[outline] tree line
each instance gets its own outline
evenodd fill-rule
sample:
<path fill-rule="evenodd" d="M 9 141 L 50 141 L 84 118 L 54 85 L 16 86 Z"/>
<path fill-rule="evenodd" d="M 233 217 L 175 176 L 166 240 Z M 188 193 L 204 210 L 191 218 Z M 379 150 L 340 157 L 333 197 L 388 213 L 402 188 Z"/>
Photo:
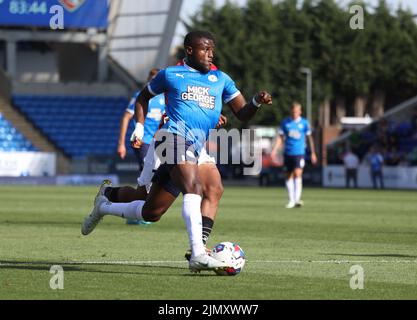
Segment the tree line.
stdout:
<path fill-rule="evenodd" d="M 356 1 L 344 8 L 333 0 L 284 0 L 280 1 L 264 0 L 248 0 L 244 7 L 240 7 L 228 1 L 222 6 L 216 7 L 214 0 L 206 0 L 199 11 L 185 23 L 187 30 L 205 29 L 215 34 L 217 48 L 215 63 L 224 71 L 231 75 L 243 93 L 251 94 L 262 88 L 273 93 L 275 107 L 266 112 L 260 112 L 252 123 L 263 125 L 275 125 L 287 115 L 290 104 L 295 99 L 306 105 L 305 75 L 300 72 L 301 67 L 311 68 L 313 73 L 313 115 L 317 122 L 319 115 L 319 107 L 328 104 L 334 110 L 344 109 L 346 115 L 353 115 L 356 107 L 362 103 L 364 112 L 374 114 L 385 105 L 389 107 L 417 94 L 417 25 L 412 13 L 400 7 L 391 12 L 385 0 L 380 0 L 376 8 L 371 8 L 365 3 Z M 363 8 L 363 29 L 351 29 L 351 21 L 356 18 L 348 9 L 355 4 Z"/>

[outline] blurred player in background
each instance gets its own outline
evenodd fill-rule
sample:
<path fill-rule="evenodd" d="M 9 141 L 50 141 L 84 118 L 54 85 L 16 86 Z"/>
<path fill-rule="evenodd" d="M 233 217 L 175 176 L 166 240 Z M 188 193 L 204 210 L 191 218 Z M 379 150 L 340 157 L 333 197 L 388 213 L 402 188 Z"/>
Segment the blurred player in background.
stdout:
<path fill-rule="evenodd" d="M 228 75 L 218 70 L 212 70 L 215 46 L 214 36 L 202 30 L 188 33 L 184 41 L 186 59 L 183 66 L 170 67 L 161 71 L 142 91 L 137 100 L 135 112 L 136 126 L 131 140 L 140 142 L 144 134 L 143 124 L 146 115 L 149 99 L 165 92 L 167 100 L 167 113 L 169 120 L 159 132 L 167 140 L 157 139 L 155 149 L 161 145 L 172 158 L 162 163 L 155 174 L 152 187 L 146 201 L 137 201 L 130 203 L 111 203 L 105 196 L 99 196 L 95 202 L 95 206 L 90 216 L 85 219 L 82 229 L 83 235 L 90 234 L 105 215 L 124 217 L 128 215 L 147 221 L 158 221 L 166 211 L 166 203 L 172 204 L 180 192 L 184 194 L 182 215 L 185 222 L 192 254 L 189 265 L 191 271 L 211 270 L 228 267 L 225 263 L 218 261 L 207 254 L 202 238 L 202 218 L 201 213 L 202 191 L 197 162 L 210 130 L 215 128 L 220 117 L 223 102 L 229 106 L 238 119 L 245 122 L 250 120 L 263 104 L 272 104 L 271 94 L 261 90 L 248 103 Z"/>
<path fill-rule="evenodd" d="M 284 156 L 284 162 L 287 172 L 286 186 L 288 191 L 289 201 L 286 207 L 287 209 L 303 206 L 303 202 L 301 199 L 303 183 L 302 178 L 303 170 L 305 166 L 306 138 L 308 138 L 309 146 L 311 153 L 311 161 L 314 166 L 317 162 L 317 157 L 315 151 L 315 147 L 310 126 L 307 120 L 301 116 L 302 112 L 302 108 L 301 104 L 297 102 L 293 102 L 291 109 L 291 116 L 282 121 L 278 137 L 271 153 L 271 157 L 275 158 L 278 152 L 285 143 Z"/>
<path fill-rule="evenodd" d="M 139 172 L 143 171 L 144 160 L 152 140 L 158 128 L 165 110 L 165 99 L 163 93 L 153 98 L 149 101 L 148 110 L 144 125 L 144 136 L 140 145 L 132 146 L 139 165 Z M 136 100 L 141 91 L 137 91 L 132 98 L 120 122 L 120 130 L 117 151 L 121 159 L 125 158 L 127 152 L 125 144 L 125 139 L 129 123 L 129 121 L 133 120 L 135 104 Z M 147 80 L 148 82 L 154 78 L 159 71 L 156 67 L 150 70 Z M 148 224 L 135 219 L 129 219 L 125 222 L 128 224 Z"/>
<path fill-rule="evenodd" d="M 383 174 L 384 158 L 380 152 L 378 147 L 379 146 L 375 145 L 371 148 L 369 155 L 367 156 L 367 160 L 369 164 L 370 168 L 371 177 L 374 190 L 378 188 L 378 184 L 377 182 L 379 179 L 379 185 L 381 189 L 384 189 L 384 179 Z"/>

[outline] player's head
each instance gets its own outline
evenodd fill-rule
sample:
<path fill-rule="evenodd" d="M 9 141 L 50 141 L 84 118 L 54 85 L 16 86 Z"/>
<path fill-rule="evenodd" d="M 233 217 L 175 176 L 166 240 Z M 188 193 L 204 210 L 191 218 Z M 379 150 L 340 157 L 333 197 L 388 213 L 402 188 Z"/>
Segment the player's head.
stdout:
<path fill-rule="evenodd" d="M 213 63 L 215 47 L 215 40 L 213 36 L 210 32 L 204 31 L 192 31 L 185 36 L 184 43 L 184 47 L 188 64 L 192 67 L 201 72 L 206 73 L 210 71 L 212 63 Z"/>
<path fill-rule="evenodd" d="M 158 73 L 161 70 L 157 68 L 152 68 L 149 73 L 148 76 L 147 82 L 148 80 L 148 82 L 152 80 Z"/>
<path fill-rule="evenodd" d="M 302 112 L 302 107 L 300 103 L 296 101 L 294 101 L 291 106 L 291 116 L 293 119 L 297 119 L 301 116 Z"/>

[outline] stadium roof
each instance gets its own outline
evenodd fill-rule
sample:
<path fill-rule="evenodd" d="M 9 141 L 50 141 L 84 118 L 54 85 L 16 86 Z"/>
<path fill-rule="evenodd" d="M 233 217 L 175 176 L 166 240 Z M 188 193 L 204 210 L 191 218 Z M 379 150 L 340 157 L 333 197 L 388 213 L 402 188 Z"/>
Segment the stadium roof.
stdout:
<path fill-rule="evenodd" d="M 161 0 L 157 1 L 137 0 L 115 0 L 111 2 L 110 21 L 108 30 L 109 42 L 109 53 L 117 62 L 135 77 L 138 81 L 142 82 L 146 81 L 149 70 L 154 67 L 167 67 L 171 44 L 179 17 L 180 12 L 183 0 Z"/>

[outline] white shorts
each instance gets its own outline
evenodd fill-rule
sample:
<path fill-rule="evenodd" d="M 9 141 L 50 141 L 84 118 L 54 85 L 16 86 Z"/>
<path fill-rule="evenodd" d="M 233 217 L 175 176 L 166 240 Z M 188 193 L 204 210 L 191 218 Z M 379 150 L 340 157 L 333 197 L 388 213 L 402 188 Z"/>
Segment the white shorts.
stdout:
<path fill-rule="evenodd" d="M 143 169 L 140 175 L 137 180 L 139 186 L 146 186 L 148 193 L 152 184 L 152 179 L 154 174 L 161 164 L 161 161 L 155 152 L 155 140 L 153 139 L 150 144 L 148 151 L 144 159 L 144 164 Z M 198 159 L 198 165 L 202 165 L 209 164 L 215 165 L 216 163 L 215 158 L 209 155 L 205 147 L 201 151 L 200 155 Z"/>

